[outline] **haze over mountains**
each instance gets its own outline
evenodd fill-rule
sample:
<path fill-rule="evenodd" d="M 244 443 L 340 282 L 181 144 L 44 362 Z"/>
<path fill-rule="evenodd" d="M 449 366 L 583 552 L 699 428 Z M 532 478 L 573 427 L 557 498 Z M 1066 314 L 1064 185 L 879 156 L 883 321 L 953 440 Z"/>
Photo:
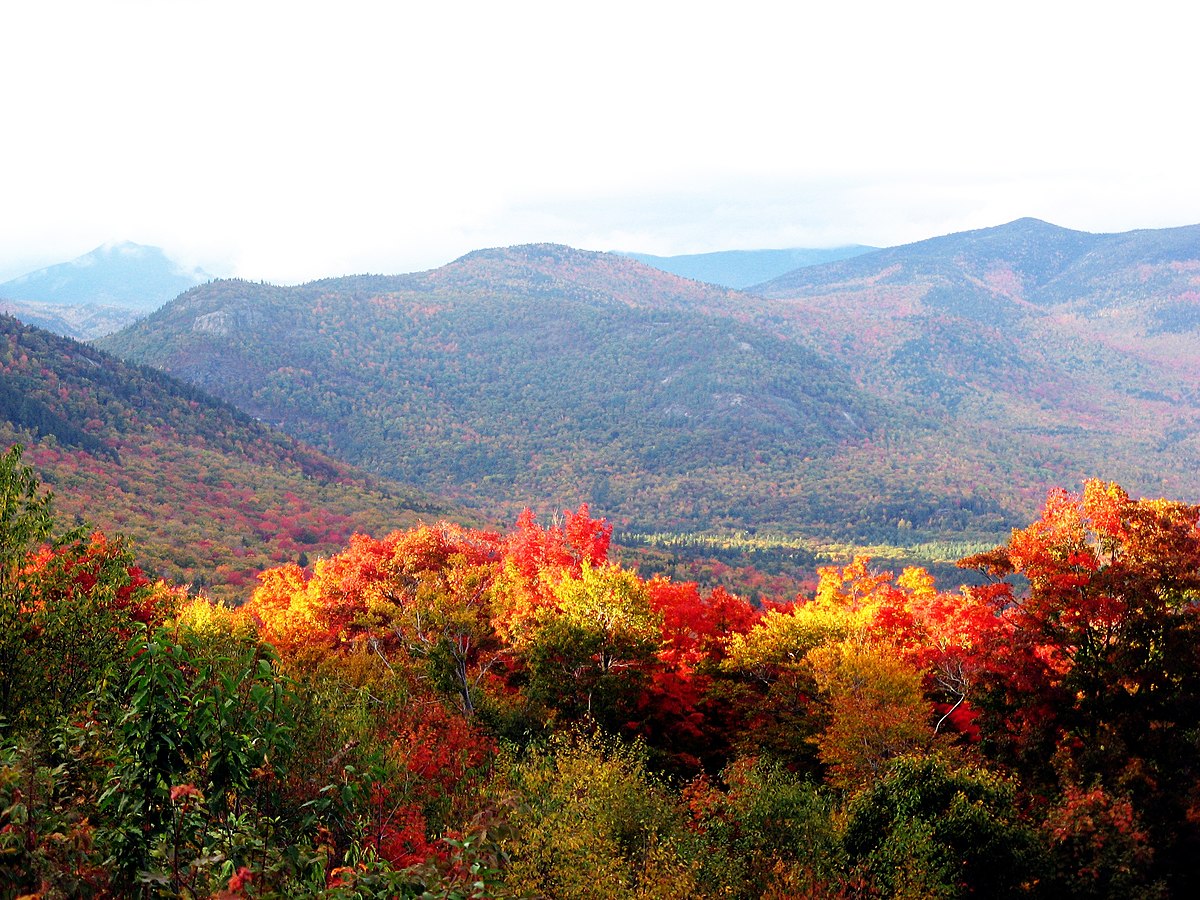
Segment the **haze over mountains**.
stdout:
<path fill-rule="evenodd" d="M 620 254 L 659 269 L 691 279 L 736 289 L 744 289 L 786 274 L 798 268 L 844 259 L 872 251 L 877 248 L 858 245 L 827 249 L 734 250 L 697 254 L 662 256 L 630 252 Z"/>
<path fill-rule="evenodd" d="M 196 284 L 211 280 L 212 276 L 198 268 L 187 268 L 170 258 L 159 248 L 123 241 L 103 245 L 78 258 L 29 273 L 0 284 L 0 296 L 15 300 L 33 301 L 57 305 L 99 304 L 124 307 L 149 312 Z"/>
<path fill-rule="evenodd" d="M 1028 517 L 1051 485 L 1075 486 L 1089 475 L 1121 480 L 1133 493 L 1200 495 L 1200 367 L 1196 340 L 1200 242 L 1195 228 L 1095 236 L 1022 219 L 998 228 L 947 236 L 798 270 L 742 293 L 682 279 L 624 257 L 543 244 L 476 252 L 430 273 L 329 279 L 291 288 L 223 280 L 193 288 L 148 318 L 101 343 L 113 352 L 169 371 L 344 459 L 504 517 L 525 505 L 559 508 L 586 500 L 625 529 L 677 531 L 755 529 L 904 544 L 956 535 L 995 537 Z"/>
<path fill-rule="evenodd" d="M 125 241 L 103 245 L 78 258 L 31 272 L 0 284 L 0 312 L 15 315 L 23 321 L 77 339 L 86 340 L 121 329 L 191 287 L 209 280 L 213 277 L 199 268 L 183 266 L 170 258 L 161 249 Z"/>

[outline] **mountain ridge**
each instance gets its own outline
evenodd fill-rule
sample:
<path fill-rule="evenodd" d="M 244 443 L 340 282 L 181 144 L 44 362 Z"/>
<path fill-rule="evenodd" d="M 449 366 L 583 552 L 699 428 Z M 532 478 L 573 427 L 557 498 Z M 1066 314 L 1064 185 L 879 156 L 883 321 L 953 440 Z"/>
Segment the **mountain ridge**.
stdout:
<path fill-rule="evenodd" d="M 745 469 L 767 464 L 755 455 L 772 441 L 800 455 L 830 456 L 843 442 L 861 443 L 887 415 L 814 348 L 779 339 L 771 329 L 736 320 L 753 298 L 665 273 L 624 258 L 546 244 L 479 251 L 431 272 L 391 279 L 326 280 L 292 289 L 220 281 L 194 289 L 137 325 L 103 342 L 107 348 L 170 370 L 333 452 L 404 481 L 423 483 L 460 502 L 475 494 L 494 517 L 507 518 L 528 503 L 563 508 L 588 500 L 627 525 L 716 518 L 746 521 L 736 502 L 702 482 L 744 478 Z M 802 502 L 792 484 L 776 502 L 786 508 Z M 657 486 L 639 497 L 642 482 Z M 393 289 L 370 295 L 366 287 Z"/>
<path fill-rule="evenodd" d="M 1200 363 L 1189 344 L 1189 295 L 1200 259 L 1187 260 L 1189 230 L 1164 235 L 1152 230 L 1111 238 L 1026 219 L 798 270 L 755 295 L 697 282 L 618 256 L 545 243 L 479 250 L 425 273 L 320 280 L 293 289 L 220 281 L 197 288 L 103 344 L 110 349 L 179 374 L 332 453 L 402 480 L 421 483 L 503 520 L 526 504 L 565 508 L 587 500 L 622 529 L 662 532 L 753 528 L 892 543 L 943 539 L 952 532 L 996 538 L 1030 515 L 1051 485 L 1074 486 L 1092 475 L 1121 481 L 1137 492 L 1200 493 L 1200 402 L 1190 376 Z M 1112 290 L 1127 302 L 1120 316 L 1108 315 Z"/>

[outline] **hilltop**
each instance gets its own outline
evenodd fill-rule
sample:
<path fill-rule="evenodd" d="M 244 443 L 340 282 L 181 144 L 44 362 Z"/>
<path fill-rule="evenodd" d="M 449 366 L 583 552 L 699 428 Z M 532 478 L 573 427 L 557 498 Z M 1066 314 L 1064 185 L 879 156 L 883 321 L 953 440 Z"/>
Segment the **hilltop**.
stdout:
<path fill-rule="evenodd" d="M 79 340 L 91 340 L 119 330 L 195 285 L 211 280 L 212 276 L 198 268 L 185 266 L 172 259 L 160 248 L 125 241 L 105 244 L 78 258 L 31 272 L 0 284 L 0 313 L 12 315 L 24 322 Z"/>
<path fill-rule="evenodd" d="M 184 266 L 172 259 L 161 248 L 125 241 L 105 244 L 77 258 L 28 273 L 0 284 L 0 299 L 73 306 L 90 304 L 128 308 L 143 312 L 151 311 L 194 285 L 210 280 L 212 276 L 198 268 Z"/>

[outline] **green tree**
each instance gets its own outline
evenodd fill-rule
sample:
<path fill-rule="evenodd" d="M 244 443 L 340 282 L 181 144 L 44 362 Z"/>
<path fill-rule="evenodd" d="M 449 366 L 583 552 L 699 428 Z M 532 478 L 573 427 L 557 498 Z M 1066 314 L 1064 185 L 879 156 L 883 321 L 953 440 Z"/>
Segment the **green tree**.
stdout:
<path fill-rule="evenodd" d="M 22 585 L 21 570 L 31 549 L 50 538 L 54 528 L 53 499 L 49 492 L 42 492 L 35 471 L 21 463 L 22 447 L 14 444 L 0 459 L 0 720 L 13 714 L 15 697 L 24 669 L 25 638 L 22 615 L 29 600 Z"/>
<path fill-rule="evenodd" d="M 949 757 L 933 754 L 922 757 L 901 757 L 893 761 L 884 776 L 854 798 L 848 806 L 844 843 L 853 863 L 860 865 L 877 892 L 887 897 L 1010 897 L 1031 894 L 1044 871 L 1045 855 L 1040 839 L 1018 814 L 1015 783 L 986 770 L 957 764 Z"/>
<path fill-rule="evenodd" d="M 21 448 L 16 445 L 0 458 L 0 715 L 20 726 L 47 726 L 82 700 L 117 659 L 133 624 L 165 611 L 156 607 L 168 596 L 149 587 L 123 539 L 110 540 L 81 526 L 57 535 L 52 492 L 42 490 L 35 471 L 21 462 Z"/>
<path fill-rule="evenodd" d="M 691 828 L 704 840 L 700 880 L 710 895 L 748 900 L 781 896 L 836 897 L 846 867 L 835 817 L 837 807 L 834 794 L 773 760 L 745 756 L 728 765 L 720 774 L 724 789 L 701 775 L 684 788 L 684 798 L 692 813 Z"/>
<path fill-rule="evenodd" d="M 291 683 L 276 672 L 272 650 L 249 634 L 198 632 L 185 626 L 141 631 L 128 643 L 129 675 L 122 683 L 114 684 L 105 711 L 113 725 L 107 784 L 97 804 L 104 825 L 100 838 L 111 854 L 116 884 L 131 892 L 135 885 L 160 885 L 175 895 L 202 895 L 218 886 L 207 879 L 230 876 L 242 866 L 287 868 L 289 847 L 296 845 L 307 822 L 294 809 L 284 814 L 279 793 L 293 748 L 294 698 Z"/>

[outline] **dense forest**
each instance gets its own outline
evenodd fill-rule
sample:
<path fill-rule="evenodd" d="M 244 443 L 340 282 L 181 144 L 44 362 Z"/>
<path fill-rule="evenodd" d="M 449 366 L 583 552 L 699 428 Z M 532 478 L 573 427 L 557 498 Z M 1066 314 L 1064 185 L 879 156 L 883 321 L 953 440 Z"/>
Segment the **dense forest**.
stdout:
<path fill-rule="evenodd" d="M 194 288 L 103 345 L 138 364 L 0 317 L 0 540 L 0 898 L 721 898 L 1190 897 L 1200 874 L 1200 504 L 1138 496 L 1196 497 L 1200 455 L 1195 228 L 1096 236 L 1023 220 L 801 269 L 743 293 L 693 282 L 620 257 L 547 244 L 476 252 L 431 273 L 329 279 L 291 288 L 224 280 Z"/>
<path fill-rule="evenodd" d="M 725 590 L 632 570 L 610 558 L 611 527 L 582 507 L 542 525 L 527 511 L 504 533 L 437 521 L 374 537 L 361 534 L 306 567 L 292 561 L 266 569 L 236 609 L 148 578 L 125 538 L 65 522 L 17 446 L 0 463 L 0 897 L 440 897 L 444 898 L 1127 897 L 1188 896 L 1200 877 L 1200 505 L 1130 498 L 1117 484 L 1091 480 L 1079 494 L 1051 491 L 1038 517 L 1001 544 L 960 561 L 980 576 L 978 585 L 947 591 L 919 567 L 891 575 L 864 558 L 821 569 L 814 591 L 750 603 Z"/>

